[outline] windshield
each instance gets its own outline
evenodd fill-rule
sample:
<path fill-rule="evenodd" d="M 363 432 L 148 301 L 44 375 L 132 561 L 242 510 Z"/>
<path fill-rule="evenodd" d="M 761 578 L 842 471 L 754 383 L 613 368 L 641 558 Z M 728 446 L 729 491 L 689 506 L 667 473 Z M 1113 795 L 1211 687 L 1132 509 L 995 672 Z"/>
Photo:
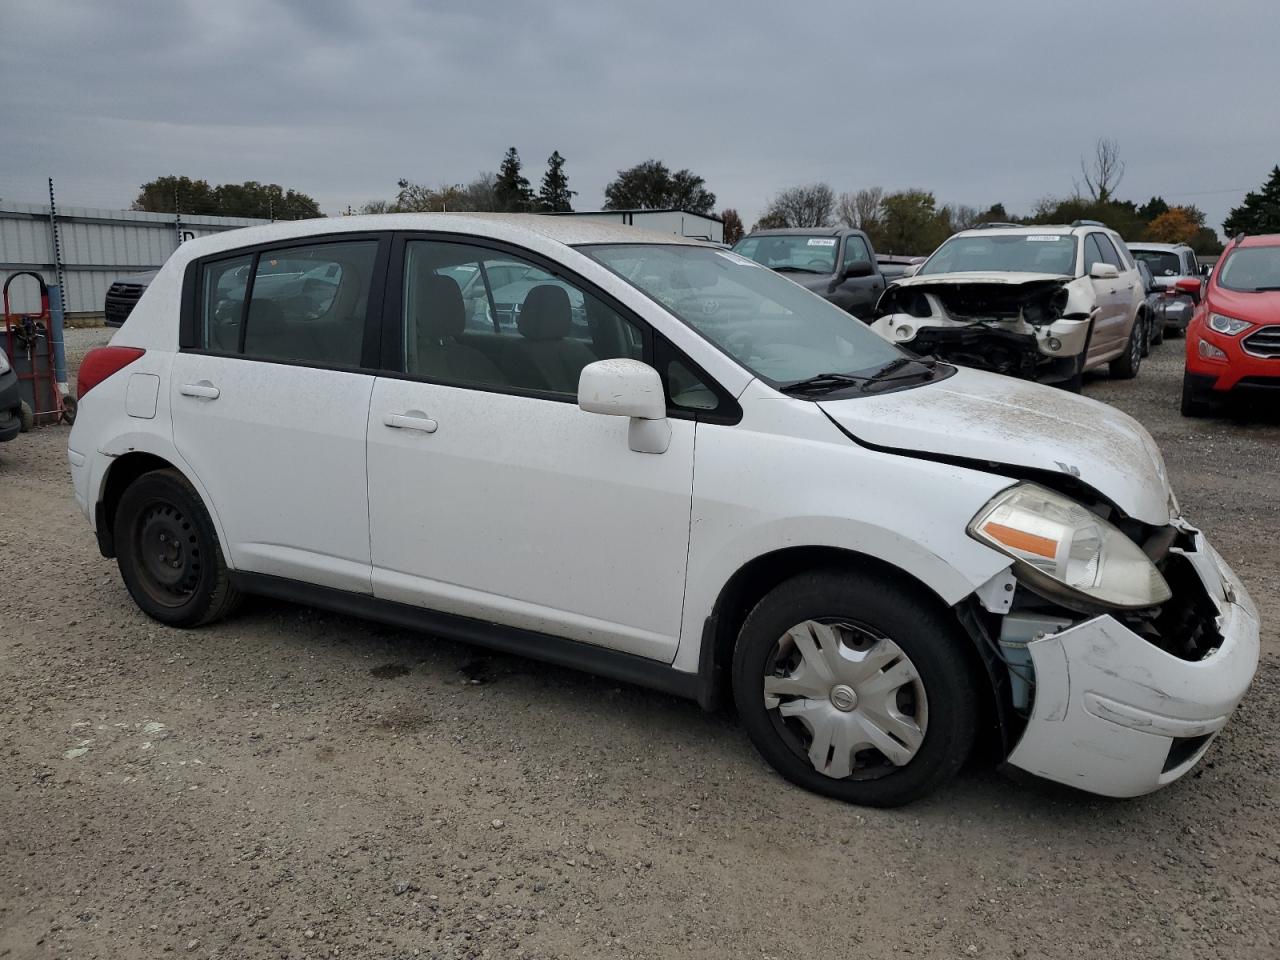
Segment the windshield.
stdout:
<path fill-rule="evenodd" d="M 830 236 L 780 235 L 762 235 L 744 238 L 734 247 L 734 251 L 760 264 L 782 272 L 797 272 L 830 275 L 835 272 L 835 261 L 838 245 L 838 238 Z"/>
<path fill-rule="evenodd" d="M 1272 291 L 1280 290 L 1280 246 L 1238 248 L 1229 254 L 1219 274 L 1218 284 L 1227 289 L 1245 292 Z"/>
<path fill-rule="evenodd" d="M 1146 263 L 1154 277 L 1170 277 L 1182 275 L 1182 268 L 1177 253 L 1166 251 L 1135 249 L 1130 246 L 1130 252 L 1137 261 Z"/>
<path fill-rule="evenodd" d="M 920 268 L 917 275 L 963 272 L 1024 272 L 1071 275 L 1075 272 L 1075 237 L 1068 235 L 1052 234 L 990 233 L 955 236 L 945 242 Z"/>
<path fill-rule="evenodd" d="M 775 387 L 786 386 L 827 372 L 850 373 L 875 370 L 905 355 L 853 316 L 789 280 L 731 252 L 684 245 L 620 244 L 587 246 L 579 248 L 657 302 L 751 372 Z"/>

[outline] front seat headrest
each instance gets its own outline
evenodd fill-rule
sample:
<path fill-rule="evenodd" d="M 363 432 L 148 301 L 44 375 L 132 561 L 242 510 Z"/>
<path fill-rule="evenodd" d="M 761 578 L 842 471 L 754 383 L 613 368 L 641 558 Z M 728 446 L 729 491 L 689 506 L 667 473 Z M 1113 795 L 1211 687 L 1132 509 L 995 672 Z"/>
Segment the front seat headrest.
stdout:
<path fill-rule="evenodd" d="M 568 294 L 564 288 L 556 284 L 546 283 L 534 287 L 528 292 L 518 319 L 518 328 L 522 336 L 531 340 L 553 340 L 565 338 L 571 329 L 571 309 Z"/>
<path fill-rule="evenodd" d="M 436 341 L 461 335 L 465 327 L 465 307 L 459 286 L 452 278 L 424 270 L 419 273 L 415 299 L 416 328 L 418 336 Z"/>

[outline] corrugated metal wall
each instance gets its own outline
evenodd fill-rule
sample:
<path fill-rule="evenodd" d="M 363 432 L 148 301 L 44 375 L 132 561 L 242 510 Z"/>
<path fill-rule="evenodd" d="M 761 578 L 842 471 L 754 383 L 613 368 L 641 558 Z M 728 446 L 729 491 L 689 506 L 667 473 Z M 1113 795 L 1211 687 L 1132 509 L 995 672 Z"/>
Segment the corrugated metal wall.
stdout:
<path fill-rule="evenodd" d="M 174 215 L 58 206 L 58 230 L 61 243 L 65 285 L 64 302 L 68 313 L 101 313 L 108 286 L 121 276 L 160 267 L 180 242 Z M 19 270 L 35 270 L 49 283 L 54 282 L 53 249 L 48 206 L 0 202 L 0 281 Z M 256 219 L 197 216 L 181 216 L 182 240 L 233 229 L 270 222 Z M 11 309 L 21 312 L 38 310 L 38 290 L 34 281 L 26 278 L 15 280 L 10 290 Z"/>

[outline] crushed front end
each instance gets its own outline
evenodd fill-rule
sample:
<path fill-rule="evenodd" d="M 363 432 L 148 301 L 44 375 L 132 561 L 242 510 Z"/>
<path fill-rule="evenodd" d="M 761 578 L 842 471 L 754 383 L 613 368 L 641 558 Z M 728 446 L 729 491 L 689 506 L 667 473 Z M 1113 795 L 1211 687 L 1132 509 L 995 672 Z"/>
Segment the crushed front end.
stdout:
<path fill-rule="evenodd" d="M 882 337 L 923 355 L 930 355 L 965 366 L 1052 384 L 1076 375 L 1088 333 L 1088 304 L 1073 302 L 1077 297 L 1070 277 L 1042 276 L 994 281 L 954 276 L 902 281 L 888 288 L 882 296 L 871 325 Z"/>
<path fill-rule="evenodd" d="M 1256 670 L 1259 653 L 1258 613 L 1241 582 L 1199 531 L 1176 519 L 1169 527 L 1151 531 L 1144 545 L 1173 594 L 1163 603 L 1147 609 L 1082 616 L 1043 599 L 1020 584 L 1003 587 L 1009 609 L 990 626 L 1009 677 L 1009 697 L 1022 728 L 1007 762 L 1041 777 L 1110 797 L 1132 797 L 1153 791 L 1185 775 L 1201 759 L 1246 692 Z"/>

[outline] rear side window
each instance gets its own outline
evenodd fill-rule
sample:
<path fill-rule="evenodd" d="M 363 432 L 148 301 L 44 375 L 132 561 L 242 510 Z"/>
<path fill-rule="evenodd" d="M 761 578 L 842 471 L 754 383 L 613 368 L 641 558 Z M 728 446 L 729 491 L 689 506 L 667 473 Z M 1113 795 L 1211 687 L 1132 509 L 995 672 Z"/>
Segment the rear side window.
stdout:
<path fill-rule="evenodd" d="M 214 352 L 243 355 L 252 358 L 348 367 L 360 366 L 370 289 L 378 245 L 376 239 L 279 248 L 205 266 L 201 324 L 204 348 Z"/>

